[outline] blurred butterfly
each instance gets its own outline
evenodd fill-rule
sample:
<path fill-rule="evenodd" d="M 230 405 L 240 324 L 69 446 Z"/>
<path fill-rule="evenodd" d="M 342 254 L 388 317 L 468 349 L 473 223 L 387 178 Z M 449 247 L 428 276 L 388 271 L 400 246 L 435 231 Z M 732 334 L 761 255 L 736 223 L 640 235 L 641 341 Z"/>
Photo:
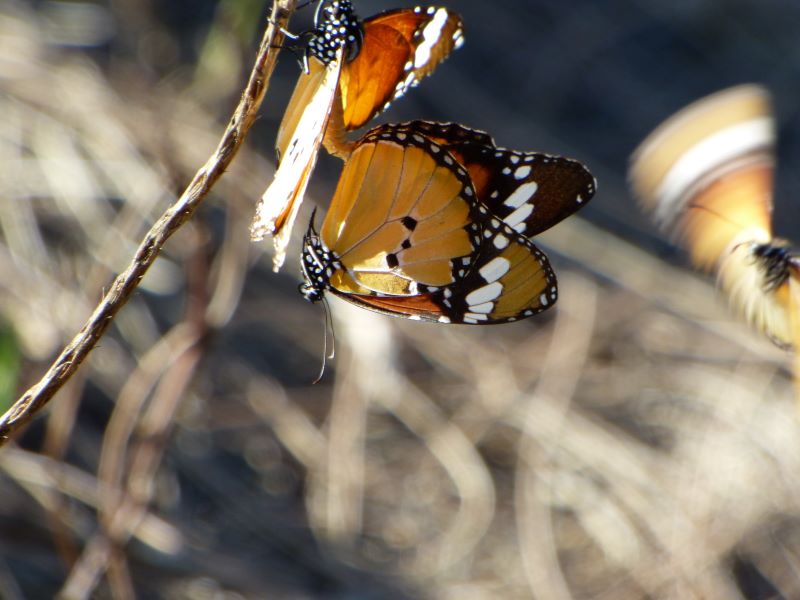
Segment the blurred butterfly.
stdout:
<path fill-rule="evenodd" d="M 695 266 L 715 273 L 719 283 L 735 308 L 749 322 L 783 347 L 800 343 L 800 256 L 784 241 L 773 237 L 771 219 L 773 197 L 774 145 L 774 126 L 768 91 L 756 85 L 742 85 L 713 94 L 685 108 L 657 128 L 633 154 L 629 174 L 632 187 L 645 209 L 652 214 L 660 227 L 675 234 L 688 251 Z"/>
<path fill-rule="evenodd" d="M 279 167 L 274 180 L 261 199 L 251 231 L 251 238 L 259 241 L 267 232 L 275 236 L 275 270 L 282 264 L 289 235 L 318 153 L 319 147 L 323 142 L 330 153 L 346 159 L 354 145 L 347 139 L 346 132 L 361 127 L 434 70 L 439 63 L 463 43 L 463 25 L 458 15 L 444 8 L 431 7 L 393 10 L 362 21 L 357 17 L 350 0 L 321 0 L 317 9 L 314 29 L 298 37 L 305 42 L 304 73 L 299 79 L 280 126 L 276 143 Z"/>
<path fill-rule="evenodd" d="M 557 301 L 556 277 L 545 255 L 526 237 L 556 224 L 586 203 L 595 191 L 595 181 L 586 168 L 576 161 L 544 154 L 524 153 L 497 148 L 490 135 L 454 124 L 415 122 L 377 126 L 359 140 L 345 165 L 322 227 L 317 234 L 313 216 L 304 240 L 302 266 L 305 282 L 300 289 L 307 300 L 318 301 L 328 291 L 356 305 L 388 315 L 442 323 L 489 324 L 519 320 L 547 309 Z"/>

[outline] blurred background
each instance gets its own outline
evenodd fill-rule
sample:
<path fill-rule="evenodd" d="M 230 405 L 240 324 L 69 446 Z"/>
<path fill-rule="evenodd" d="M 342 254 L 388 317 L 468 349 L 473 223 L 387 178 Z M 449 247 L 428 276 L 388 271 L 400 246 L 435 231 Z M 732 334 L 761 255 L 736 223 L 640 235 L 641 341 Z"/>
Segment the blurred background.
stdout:
<path fill-rule="evenodd" d="M 511 1 L 449 0 L 466 24 L 466 44 L 379 120 L 447 119 L 492 132 L 500 146 L 568 155 L 584 161 L 600 181 L 598 194 L 586 209 L 537 239 L 557 269 L 561 293 L 557 309 L 523 322 L 495 327 L 433 326 L 376 316 L 331 299 L 337 350 L 321 382 L 313 386 L 323 355 L 324 313 L 297 294 L 299 236 L 280 275 L 271 273 L 270 244 L 252 245 L 247 232 L 256 201 L 272 178 L 275 131 L 299 70 L 290 52 L 282 57 L 247 145 L 197 215 L 174 238 L 89 359 L 39 418 L 0 452 L 0 598 L 94 597 L 101 598 L 475 598 L 800 598 L 800 441 L 790 380 L 790 356 L 734 320 L 710 280 L 687 269 L 683 256 L 642 217 L 624 184 L 628 155 L 668 115 L 703 95 L 742 82 L 760 82 L 773 91 L 779 132 L 775 229 L 795 241 L 800 223 L 800 112 L 798 105 L 800 3 L 790 0 L 635 0 Z M 0 0 L 0 398 L 6 407 L 36 380 L 86 319 L 115 274 L 126 266 L 141 237 L 213 152 L 240 94 L 266 22 L 267 0 L 78 1 Z M 318 164 L 298 226 L 302 230 L 314 202 L 325 207 L 342 164 L 324 155 Z M 356 3 L 361 17 L 406 4 L 363 0 Z M 291 22 L 295 32 L 307 28 L 313 11 L 305 8 Z"/>

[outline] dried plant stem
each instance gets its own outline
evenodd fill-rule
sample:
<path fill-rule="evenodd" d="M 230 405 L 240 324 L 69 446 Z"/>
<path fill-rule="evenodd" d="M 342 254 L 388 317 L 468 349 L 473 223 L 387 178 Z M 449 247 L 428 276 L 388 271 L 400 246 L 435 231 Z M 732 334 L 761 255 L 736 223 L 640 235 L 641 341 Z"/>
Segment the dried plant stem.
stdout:
<path fill-rule="evenodd" d="M 0 446 L 4 445 L 11 435 L 31 419 L 71 377 L 108 328 L 116 314 L 129 298 L 171 235 L 187 222 L 228 166 L 240 147 L 257 114 L 277 59 L 278 47 L 283 39 L 282 29 L 286 29 L 289 17 L 294 8 L 295 0 L 274 0 L 271 19 L 263 38 L 248 82 L 232 118 L 214 154 L 197 173 L 182 195 L 161 217 L 146 234 L 128 267 L 115 280 L 82 329 L 66 347 L 38 383 L 25 392 L 0 419 Z"/>

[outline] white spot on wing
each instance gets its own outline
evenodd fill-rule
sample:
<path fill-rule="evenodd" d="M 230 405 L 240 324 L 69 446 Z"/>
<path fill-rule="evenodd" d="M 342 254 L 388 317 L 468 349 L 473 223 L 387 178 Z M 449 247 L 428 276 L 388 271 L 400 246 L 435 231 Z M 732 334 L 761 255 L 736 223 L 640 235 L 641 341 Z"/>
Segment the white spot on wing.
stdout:
<path fill-rule="evenodd" d="M 475 324 L 479 321 L 487 321 L 488 317 L 484 314 L 469 312 L 465 314 L 464 322 L 468 322 L 474 324 Z"/>
<path fill-rule="evenodd" d="M 514 177 L 518 180 L 522 180 L 528 176 L 532 170 L 530 166 L 526 165 L 517 168 L 514 173 Z"/>
<path fill-rule="evenodd" d="M 438 42 L 441 36 L 442 31 L 447 21 L 447 11 L 440 7 L 434 14 L 431 20 L 424 28 L 422 32 L 422 41 L 417 48 L 414 55 L 414 68 L 419 69 L 428 63 L 431 57 L 431 52 L 433 48 Z"/>
<path fill-rule="evenodd" d="M 524 203 L 518 208 L 504 219 L 506 224 L 516 229 L 516 225 L 523 223 L 533 212 L 534 206 L 528 203 Z"/>
<path fill-rule="evenodd" d="M 463 33 L 461 29 L 459 29 L 454 32 L 452 37 L 454 44 L 454 49 L 459 49 L 463 45 L 464 41 Z"/>
<path fill-rule="evenodd" d="M 493 302 L 488 302 L 483 304 L 477 305 L 471 305 L 470 308 L 471 312 L 475 313 L 486 314 L 490 313 L 493 310 L 494 304 Z"/>
<path fill-rule="evenodd" d="M 495 281 L 479 288 L 469 293 L 465 299 L 467 304 L 470 306 L 478 305 L 495 300 L 502 292 L 503 286 L 499 282 Z"/>
<path fill-rule="evenodd" d="M 507 237 L 501 234 L 497 234 L 493 241 L 494 246 L 499 250 L 502 250 L 509 246 L 510 241 Z"/>
<path fill-rule="evenodd" d="M 495 282 L 508 272 L 511 263 L 506 259 L 502 257 L 496 257 L 488 263 L 480 268 L 479 272 L 487 283 Z"/>
<path fill-rule="evenodd" d="M 685 195 L 691 184 L 707 173 L 723 165 L 728 162 L 772 144 L 774 137 L 772 117 L 760 117 L 721 129 L 706 137 L 687 150 L 671 166 L 660 182 L 656 195 L 659 200 L 655 218 L 659 225 L 665 226 L 673 222 L 675 217 L 683 207 L 683 203 L 686 199 Z"/>
<path fill-rule="evenodd" d="M 516 188 L 516 189 L 504 202 L 505 205 L 511 208 L 518 208 L 521 206 L 536 193 L 538 189 L 538 185 L 534 180 L 523 184 Z"/>

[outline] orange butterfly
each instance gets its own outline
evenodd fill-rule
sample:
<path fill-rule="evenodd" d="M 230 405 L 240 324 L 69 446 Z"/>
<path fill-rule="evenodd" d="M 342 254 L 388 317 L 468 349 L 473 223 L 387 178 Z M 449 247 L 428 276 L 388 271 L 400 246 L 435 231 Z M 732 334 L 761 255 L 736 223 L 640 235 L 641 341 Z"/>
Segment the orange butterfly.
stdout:
<path fill-rule="evenodd" d="M 302 267 L 306 282 L 300 289 L 308 300 L 317 301 L 328 291 L 356 305 L 388 315 L 441 323 L 490 324 L 519 320 L 550 308 L 557 299 L 556 277 L 546 257 L 527 237 L 550 227 L 587 203 L 595 192 L 595 180 L 578 161 L 543 154 L 518 152 L 497 148 L 488 134 L 457 125 L 417 121 L 376 127 L 359 140 L 346 163 L 319 234 L 315 229 L 313 217 L 304 240 Z"/>
<path fill-rule="evenodd" d="M 347 140 L 346 132 L 361 127 L 431 72 L 453 50 L 463 44 L 463 26 L 459 16 L 444 8 L 431 7 L 393 10 L 360 22 L 349 0 L 321 0 L 317 10 L 314 29 L 301 36 L 306 41 L 305 72 L 300 78 L 284 115 L 276 143 L 279 167 L 274 180 L 261 199 L 251 231 L 251 238 L 259 241 L 267 233 L 273 234 L 276 251 L 274 262 L 276 271 L 284 260 L 286 244 L 322 141 L 331 154 L 346 158 L 354 145 Z"/>
<path fill-rule="evenodd" d="M 695 266 L 715 272 L 719 283 L 735 308 L 749 322 L 782 346 L 800 347 L 800 257 L 785 241 L 773 238 L 771 219 L 773 196 L 774 146 L 774 126 L 768 91 L 756 85 L 743 85 L 719 92 L 696 102 L 673 116 L 652 133 L 633 154 L 630 169 L 630 182 L 641 203 L 663 229 L 674 232 L 688 251 Z"/>

